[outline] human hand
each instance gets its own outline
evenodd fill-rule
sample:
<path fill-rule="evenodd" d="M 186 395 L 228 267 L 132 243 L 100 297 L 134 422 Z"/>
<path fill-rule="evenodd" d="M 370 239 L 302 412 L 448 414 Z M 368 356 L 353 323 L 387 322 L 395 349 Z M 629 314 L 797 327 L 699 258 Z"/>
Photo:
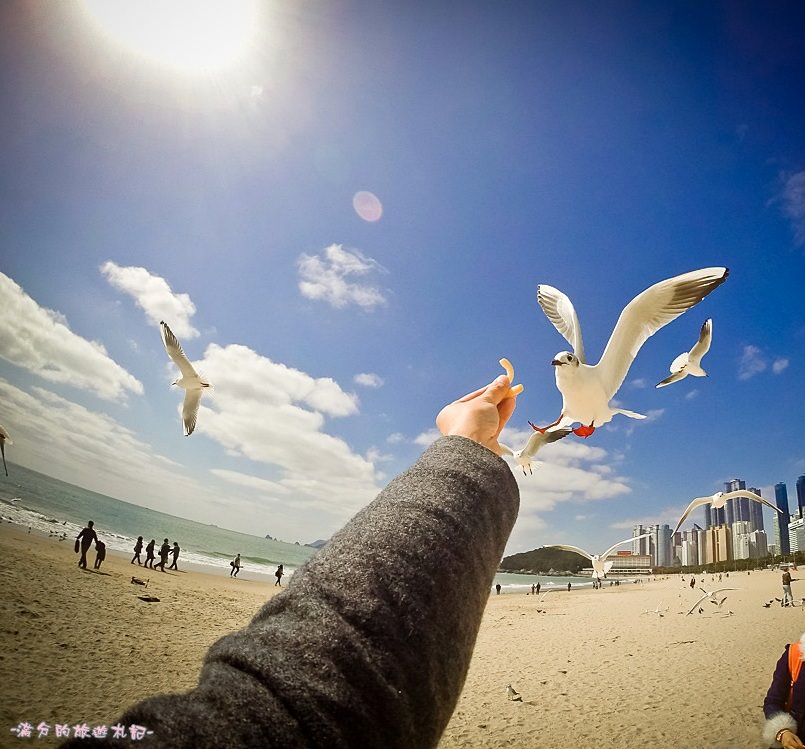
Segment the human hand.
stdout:
<path fill-rule="evenodd" d="M 805 746 L 796 734 L 789 730 L 785 730 L 780 739 L 783 749 L 803 749 Z"/>
<path fill-rule="evenodd" d="M 511 388 L 511 380 L 505 375 L 500 375 L 491 383 L 445 406 L 437 416 L 436 424 L 440 432 L 446 436 L 456 435 L 466 437 L 475 441 L 497 454 L 501 455 L 501 448 L 498 442 L 498 437 L 515 409 L 517 390 Z"/>

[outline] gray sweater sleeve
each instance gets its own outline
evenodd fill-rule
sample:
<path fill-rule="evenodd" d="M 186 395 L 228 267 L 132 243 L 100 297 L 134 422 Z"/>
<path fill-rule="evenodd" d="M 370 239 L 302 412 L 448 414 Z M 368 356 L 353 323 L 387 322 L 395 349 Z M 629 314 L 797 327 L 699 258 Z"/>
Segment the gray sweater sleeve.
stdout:
<path fill-rule="evenodd" d="M 395 479 L 294 575 L 287 590 L 266 602 L 247 628 L 220 639 L 207 653 L 198 686 L 188 693 L 153 697 L 128 710 L 119 723 L 140 725 L 154 732 L 132 745 L 144 747 L 435 747 L 460 695 L 493 578 L 517 515 L 520 493 L 506 462 L 478 444 L 462 437 L 445 437 L 433 444 L 412 467 Z M 109 739 L 107 745 L 119 747 L 125 742 Z"/>

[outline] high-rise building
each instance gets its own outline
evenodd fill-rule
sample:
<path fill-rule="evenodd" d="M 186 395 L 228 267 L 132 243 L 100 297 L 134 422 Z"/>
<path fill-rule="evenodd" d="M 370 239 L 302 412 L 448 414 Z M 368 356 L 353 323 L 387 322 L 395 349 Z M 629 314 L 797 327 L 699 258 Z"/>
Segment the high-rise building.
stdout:
<path fill-rule="evenodd" d="M 732 532 L 732 541 L 733 547 L 732 551 L 733 559 L 746 559 L 750 558 L 750 544 L 749 535 L 752 531 L 751 524 L 748 520 L 739 520 L 734 522 L 731 528 Z"/>
<path fill-rule="evenodd" d="M 749 505 L 750 523 L 751 521 L 753 530 L 761 531 L 764 530 L 763 507 L 764 506 L 759 503 L 747 500 Z M 759 496 L 762 496 L 761 489 L 750 487 L 749 491 L 753 492 Z"/>
<path fill-rule="evenodd" d="M 636 538 L 648 532 L 648 529 L 642 525 L 637 525 L 633 527 L 633 538 L 635 539 L 632 543 L 632 553 L 636 555 L 646 555 L 650 554 L 650 538 Z"/>
<path fill-rule="evenodd" d="M 796 515 L 788 525 L 790 553 L 794 554 L 800 551 L 805 551 L 805 519 Z"/>
<path fill-rule="evenodd" d="M 712 509 L 710 504 L 704 505 L 705 525 L 704 527 L 707 529 L 711 528 L 713 524 L 712 519 Z"/>
<path fill-rule="evenodd" d="M 788 530 L 788 524 L 790 515 L 787 494 L 787 488 L 785 482 L 780 482 L 774 485 L 775 497 L 775 503 L 779 510 L 775 519 L 776 531 L 776 539 L 779 538 L 779 544 L 778 548 L 781 555 L 785 555 L 790 554 L 790 546 Z"/>
<path fill-rule="evenodd" d="M 801 475 L 797 478 L 796 485 L 797 501 L 801 517 L 805 516 L 805 475 Z"/>
<path fill-rule="evenodd" d="M 721 525 L 714 529 L 715 535 L 714 549 L 715 555 L 714 562 L 730 561 L 732 558 L 732 541 L 730 528 L 725 525 Z"/>
<path fill-rule="evenodd" d="M 769 552 L 767 538 L 765 531 L 756 531 L 751 532 L 749 535 L 750 549 L 750 559 L 759 559 L 767 556 Z"/>

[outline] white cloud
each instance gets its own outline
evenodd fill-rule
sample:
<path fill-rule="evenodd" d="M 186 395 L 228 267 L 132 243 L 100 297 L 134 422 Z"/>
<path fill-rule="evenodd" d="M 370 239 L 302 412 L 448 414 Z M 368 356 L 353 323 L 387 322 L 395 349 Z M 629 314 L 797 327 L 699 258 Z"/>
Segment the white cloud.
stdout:
<path fill-rule="evenodd" d="M 360 373 L 354 376 L 353 381 L 357 384 L 362 386 L 376 389 L 382 387 L 384 380 L 379 375 L 372 373 Z"/>
<path fill-rule="evenodd" d="M 197 310 L 187 293 L 174 293 L 165 279 L 151 273 L 146 268 L 133 266 L 122 267 L 108 260 L 99 269 L 113 287 L 131 296 L 139 307 L 144 311 L 149 322 L 157 327 L 162 319 L 167 323 L 178 338 L 188 338 L 197 337 L 200 333 L 191 325 L 190 320 Z"/>
<path fill-rule="evenodd" d="M 698 389 L 694 389 L 690 391 L 685 395 L 685 399 L 690 400 L 692 400 L 699 396 L 700 391 Z"/>
<path fill-rule="evenodd" d="M 277 482 L 261 478 L 253 475 L 225 469 L 210 469 L 210 473 L 224 480 L 233 484 L 250 488 L 255 489 L 262 493 L 270 495 L 277 494 L 286 496 L 290 494 L 290 489 Z"/>
<path fill-rule="evenodd" d="M 545 522 L 541 515 L 550 512 L 563 503 L 611 499 L 632 492 L 626 478 L 617 475 L 613 464 L 617 462 L 604 449 L 587 445 L 573 438 L 566 438 L 543 448 L 536 457 L 541 465 L 534 467 L 532 475 L 525 475 L 510 461 L 521 494 L 520 513 L 506 549 L 533 548 L 533 530 L 545 527 Z M 532 430 L 517 430 L 506 427 L 501 435 L 501 442 L 516 449 L 525 444 Z"/>
<path fill-rule="evenodd" d="M 84 339 L 70 330 L 63 315 L 40 306 L 12 279 L 0 272 L 0 304 L 7 323 L 0 327 L 0 357 L 49 381 L 64 384 L 94 393 L 105 400 L 122 400 L 128 393 L 143 394 L 143 386 L 139 381 L 109 357 L 102 343 Z"/>
<path fill-rule="evenodd" d="M 432 428 L 414 438 L 413 442 L 418 445 L 425 447 L 429 446 L 439 438 L 442 434 L 436 428 Z"/>
<path fill-rule="evenodd" d="M 398 444 L 404 442 L 405 438 L 403 434 L 398 432 L 395 432 L 388 436 L 386 440 L 389 444 Z"/>
<path fill-rule="evenodd" d="M 295 506 L 314 507 L 330 519 L 317 518 L 316 533 L 330 532 L 374 497 L 378 490 L 378 478 L 371 460 L 352 451 L 347 442 L 324 432 L 325 416 L 341 418 L 358 412 L 356 396 L 345 392 L 331 378 L 317 378 L 264 357 L 244 346 L 210 344 L 198 366 L 217 387 L 203 398 L 196 431 L 221 444 L 230 454 L 273 466 L 279 473 L 277 483 L 293 493 Z M 223 478 L 233 481 L 232 475 L 223 474 Z"/>
<path fill-rule="evenodd" d="M 791 222 L 794 235 L 795 244 L 799 246 L 805 245 L 805 171 L 801 171 L 789 177 L 786 181 L 780 197 L 784 213 Z"/>
<path fill-rule="evenodd" d="M 738 379 L 743 380 L 748 380 L 763 371 L 767 368 L 767 363 L 760 349 L 753 345 L 745 345 L 739 363 Z"/>
<path fill-rule="evenodd" d="M 385 305 L 387 301 L 383 292 L 376 287 L 352 282 L 348 278 L 365 276 L 370 273 L 384 270 L 375 260 L 366 257 L 357 251 L 345 250 L 342 245 L 332 244 L 325 249 L 322 255 L 301 255 L 298 261 L 298 265 L 300 277 L 299 288 L 303 296 L 310 299 L 325 301 L 338 309 L 354 303 L 366 310 L 371 310 L 380 305 Z"/>
<path fill-rule="evenodd" d="M 647 380 L 644 378 L 637 378 L 632 380 L 628 383 L 632 388 L 639 389 L 645 389 L 648 384 Z"/>
<path fill-rule="evenodd" d="M 789 365 L 789 359 L 782 357 L 775 360 L 772 365 L 772 370 L 775 375 L 782 373 Z"/>

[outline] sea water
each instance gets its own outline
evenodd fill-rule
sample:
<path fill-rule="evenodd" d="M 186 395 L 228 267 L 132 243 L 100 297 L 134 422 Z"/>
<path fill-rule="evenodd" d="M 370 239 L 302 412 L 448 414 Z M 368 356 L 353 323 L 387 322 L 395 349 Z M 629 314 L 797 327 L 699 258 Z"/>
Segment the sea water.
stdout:
<path fill-rule="evenodd" d="M 242 572 L 272 578 L 277 566 L 282 563 L 288 576 L 317 550 L 302 544 L 277 541 L 200 523 L 129 503 L 79 487 L 17 465 L 12 465 L 9 478 L 0 478 L 0 518 L 40 533 L 67 534 L 65 543 L 72 547 L 73 540 L 91 518 L 97 533 L 109 549 L 131 554 L 137 537 L 142 534 L 145 546 L 153 537 L 157 553 L 165 537 L 180 544 L 179 568 L 184 564 L 199 565 L 202 570 L 229 572 L 229 563 L 237 553 L 241 555 Z M 540 576 L 497 572 L 492 585 L 500 584 L 503 593 L 527 593 L 539 580 L 542 593 L 553 587 L 566 588 L 569 581 L 573 587 L 590 587 L 591 579 L 582 577 Z M 140 559 L 146 559 L 144 550 Z"/>
<path fill-rule="evenodd" d="M 0 479 L 0 514 L 5 522 L 11 522 L 44 533 L 66 534 L 71 551 L 74 539 L 90 519 L 94 521 L 94 529 L 109 549 L 132 554 L 138 536 L 143 535 L 143 548 L 152 539 L 156 540 L 155 551 L 158 552 L 164 538 L 177 542 L 181 549 L 178 565 L 181 570 L 182 562 L 230 572 L 229 563 L 237 553 L 241 555 L 243 571 L 272 577 L 278 564 L 283 564 L 286 574 L 290 574 L 315 552 L 314 548 L 299 544 L 272 540 L 200 523 L 122 501 L 69 484 L 18 465 L 9 465 L 9 478 Z M 140 559 L 146 559 L 144 549 Z"/>

